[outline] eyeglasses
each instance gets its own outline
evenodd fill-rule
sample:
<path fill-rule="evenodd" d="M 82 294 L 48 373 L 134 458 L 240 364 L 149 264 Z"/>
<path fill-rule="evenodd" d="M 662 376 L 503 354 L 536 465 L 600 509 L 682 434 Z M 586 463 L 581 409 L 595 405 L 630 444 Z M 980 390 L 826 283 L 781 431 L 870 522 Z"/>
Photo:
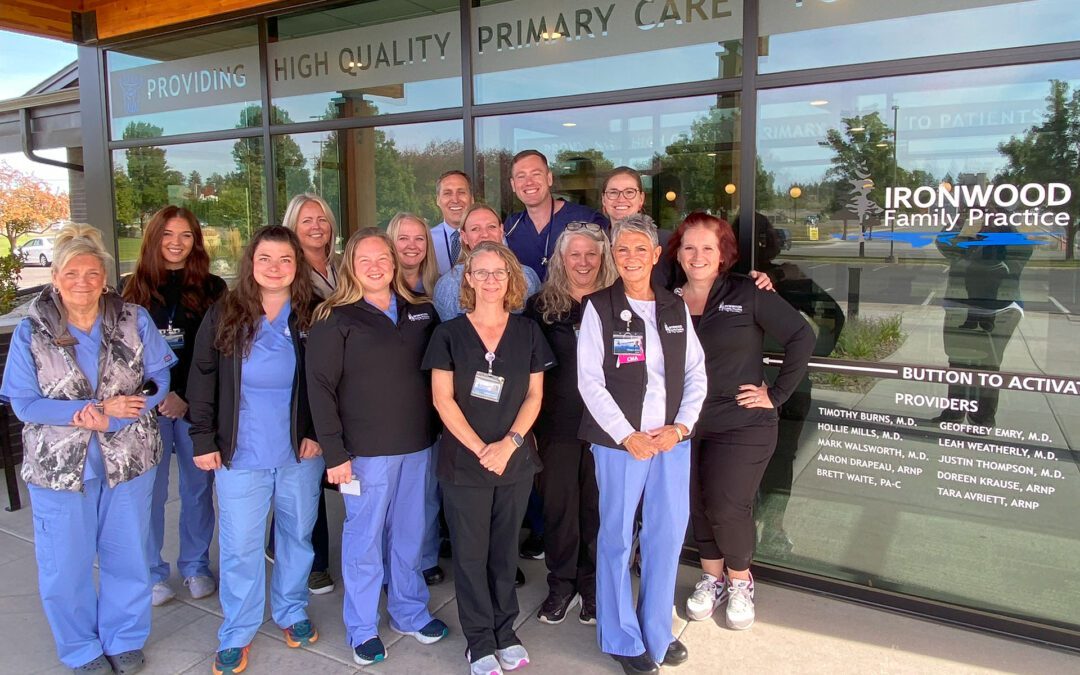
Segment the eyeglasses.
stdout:
<path fill-rule="evenodd" d="M 494 270 L 478 269 L 470 271 L 470 275 L 479 282 L 485 282 L 489 277 L 493 277 L 497 281 L 504 281 L 508 278 L 509 274 L 508 270 L 501 268 Z"/>
<path fill-rule="evenodd" d="M 597 224 L 593 222 L 583 221 L 572 221 L 566 225 L 565 230 L 571 232 L 577 232 L 583 230 L 591 232 L 598 233 L 602 231 L 602 228 Z"/>
<path fill-rule="evenodd" d="M 621 196 L 627 200 L 634 200 L 641 192 L 641 190 L 634 188 L 627 188 L 622 190 L 612 189 L 604 191 L 602 196 L 611 201 L 615 201 Z"/>

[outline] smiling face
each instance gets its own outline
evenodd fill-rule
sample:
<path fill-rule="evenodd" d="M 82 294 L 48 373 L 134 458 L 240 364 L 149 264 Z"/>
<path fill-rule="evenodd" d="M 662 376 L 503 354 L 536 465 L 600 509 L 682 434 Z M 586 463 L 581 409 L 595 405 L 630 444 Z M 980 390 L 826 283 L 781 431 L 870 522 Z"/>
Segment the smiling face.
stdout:
<path fill-rule="evenodd" d="M 719 245 L 719 239 L 716 233 L 707 227 L 692 227 L 684 231 L 677 257 L 689 280 L 711 282 L 719 273 L 719 268 L 722 261 Z"/>
<path fill-rule="evenodd" d="M 473 204 L 473 196 L 468 183 L 463 176 L 452 174 L 444 178 L 439 185 L 436 200 L 444 221 L 454 228 L 459 228 L 465 211 Z"/>
<path fill-rule="evenodd" d="M 471 212 L 462 226 L 461 233 L 461 242 L 470 249 L 475 248 L 481 241 L 488 241 L 496 243 L 502 243 L 503 237 L 503 227 L 497 215 L 485 208 Z"/>
<path fill-rule="evenodd" d="M 589 291 L 594 290 L 601 263 L 602 250 L 600 244 L 587 236 L 578 234 L 570 236 L 566 249 L 562 254 L 562 259 L 569 281 L 574 288 Z"/>
<path fill-rule="evenodd" d="M 509 286 L 508 269 L 505 261 L 495 252 L 485 251 L 472 256 L 470 271 L 466 278 L 469 285 L 476 294 L 477 304 L 485 303 L 502 304 Z M 496 278 L 496 274 L 503 275 L 502 281 Z M 480 281 L 479 276 L 486 275 L 486 279 Z"/>
<path fill-rule="evenodd" d="M 604 188 L 602 199 L 604 213 L 612 222 L 630 215 L 641 212 L 644 202 L 645 196 L 638 186 L 638 182 L 633 176 L 621 173 L 613 176 L 608 180 Z M 627 199 L 623 193 L 627 190 L 633 190 L 638 193 L 631 199 Z M 613 195 L 619 193 L 613 198 L 608 195 Z"/>
<path fill-rule="evenodd" d="M 393 254 L 384 241 L 378 237 L 367 237 L 357 243 L 352 262 L 354 273 L 357 278 L 364 293 L 370 295 L 382 294 L 390 285 L 394 274 L 394 263 Z"/>
<path fill-rule="evenodd" d="M 86 310 L 95 306 L 106 288 L 106 272 L 101 260 L 93 254 L 83 253 L 72 257 L 63 268 L 58 270 L 54 267 L 52 275 L 54 284 L 59 290 L 60 296 L 65 307 L 75 310 Z"/>
<path fill-rule="evenodd" d="M 650 237 L 643 233 L 631 231 L 623 231 L 612 245 L 612 252 L 617 270 L 624 283 L 631 284 L 644 282 L 648 284 L 652 269 L 658 260 L 661 253 L 661 247 L 653 245 Z"/>
<path fill-rule="evenodd" d="M 194 246 L 194 234 L 187 220 L 180 217 L 173 217 L 166 222 L 163 229 L 161 243 L 161 252 L 167 269 L 174 270 L 183 269 L 184 265 Z"/>
<path fill-rule="evenodd" d="M 300 208 L 296 225 L 296 233 L 306 256 L 310 258 L 314 255 L 320 259 L 324 259 L 332 236 L 332 228 L 329 220 L 320 205 L 313 201 L 308 201 Z"/>
<path fill-rule="evenodd" d="M 421 222 L 410 220 L 402 220 L 398 226 L 398 232 L 393 244 L 400 258 L 403 268 L 407 270 L 414 270 L 419 268 L 426 256 L 428 236 L 428 230 Z"/>
<path fill-rule="evenodd" d="M 297 261 L 294 249 L 288 242 L 265 240 L 258 244 L 253 255 L 253 278 L 263 292 L 277 292 L 289 289 L 296 275 Z"/>
<path fill-rule="evenodd" d="M 539 157 L 530 155 L 519 160 L 512 166 L 510 184 L 517 198 L 527 207 L 535 207 L 550 200 L 550 191 L 553 181 L 552 175 L 548 167 Z"/>

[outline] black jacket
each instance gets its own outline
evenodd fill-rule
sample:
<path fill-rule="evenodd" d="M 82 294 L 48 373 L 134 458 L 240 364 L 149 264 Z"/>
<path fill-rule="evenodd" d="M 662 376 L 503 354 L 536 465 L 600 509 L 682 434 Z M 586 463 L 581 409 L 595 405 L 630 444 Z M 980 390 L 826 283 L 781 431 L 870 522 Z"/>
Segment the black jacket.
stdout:
<path fill-rule="evenodd" d="M 224 465 L 229 465 L 235 452 L 239 417 L 241 374 L 243 357 L 238 347 L 230 357 L 223 356 L 214 345 L 222 304 L 220 300 L 207 312 L 197 334 L 191 368 L 188 377 L 187 392 L 191 425 L 190 431 L 195 455 L 204 455 L 219 451 Z M 297 329 L 297 317 L 294 311 L 289 317 L 289 326 L 296 355 L 296 371 L 293 378 L 292 398 L 289 410 L 294 453 L 299 461 L 299 446 L 302 439 L 316 439 L 309 406 L 304 368 L 306 334 Z"/>
<path fill-rule="evenodd" d="M 815 342 L 814 333 L 802 315 L 778 294 L 759 290 L 750 278 L 734 274 L 721 274 L 714 283 L 701 316 L 694 318 L 696 331 L 704 352 L 708 377 L 708 392 L 699 417 L 698 429 L 702 434 L 716 433 L 743 426 L 777 424 L 776 409 L 742 408 L 735 400 L 741 384 L 758 384 L 764 382 L 763 339 L 766 333 L 784 347 L 784 362 L 774 382 L 768 389 L 768 395 L 775 408 L 779 408 L 795 390 L 805 373 Z"/>
<path fill-rule="evenodd" d="M 534 432 L 540 437 L 551 440 L 574 441 L 578 439 L 578 433 L 584 409 L 584 404 L 577 385 L 577 333 L 580 327 L 583 310 L 581 303 L 572 300 L 568 314 L 551 317 L 551 323 L 544 320 L 542 311 L 538 309 L 537 300 L 540 294 L 535 294 L 527 300 L 524 316 L 537 321 L 559 364 L 545 373 L 542 406 L 534 426 Z"/>
<path fill-rule="evenodd" d="M 383 312 L 364 300 L 334 308 L 329 317 L 312 325 L 308 341 L 307 383 L 313 418 L 327 466 L 336 467 L 354 457 L 390 456 L 416 452 L 434 445 L 439 426 L 432 399 L 430 371 L 421 370 L 422 360 L 439 317 L 431 303 L 409 304 L 396 295 L 398 321 L 396 325 Z"/>

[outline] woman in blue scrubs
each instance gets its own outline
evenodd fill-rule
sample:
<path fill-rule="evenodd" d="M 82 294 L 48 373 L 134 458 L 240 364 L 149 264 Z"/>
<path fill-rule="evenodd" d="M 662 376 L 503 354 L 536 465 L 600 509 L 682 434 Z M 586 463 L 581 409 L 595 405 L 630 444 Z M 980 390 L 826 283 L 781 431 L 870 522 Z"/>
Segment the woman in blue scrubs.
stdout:
<path fill-rule="evenodd" d="M 33 512 L 40 595 L 62 663 L 79 673 L 137 673 L 145 666 L 142 648 L 150 632 L 151 608 L 149 564 L 144 543 L 149 535 L 151 495 L 162 448 L 154 409 L 169 391 L 169 370 L 177 361 L 144 308 L 126 303 L 106 286 L 110 260 L 99 231 L 89 225 L 67 225 L 56 238 L 51 285 L 31 302 L 28 318 L 19 323 L 13 335 L 0 393 L 24 424 L 22 476 L 29 486 Z M 99 590 L 94 589 L 94 561 L 99 565 Z"/>
<path fill-rule="evenodd" d="M 169 491 L 169 456 L 176 454 L 180 500 L 178 569 L 192 597 L 198 599 L 212 595 L 217 588 L 209 566 L 209 550 L 214 530 L 214 511 L 211 474 L 200 470 L 194 464 L 187 414 L 186 385 L 196 335 L 206 310 L 228 289 L 223 279 L 209 273 L 210 260 L 205 248 L 200 224 L 192 212 L 182 207 L 166 206 L 153 215 L 145 228 L 139 257 L 132 275 L 124 281 L 122 295 L 126 301 L 145 307 L 149 312 L 158 330 L 174 352 L 178 363 L 172 378 L 171 389 L 158 407 L 160 428 L 163 444 L 163 459 L 155 480 L 151 517 L 151 534 L 148 540 L 152 587 L 152 604 L 157 607 L 175 598 L 175 591 L 169 586 L 170 566 L 161 556 L 165 533 L 165 506 Z"/>
<path fill-rule="evenodd" d="M 356 664 L 364 666 L 385 660 L 387 651 L 378 633 L 380 593 L 385 583 L 390 626 L 395 632 L 413 636 L 424 645 L 440 641 L 448 632 L 447 626 L 428 612 L 429 595 L 422 571 L 422 553 L 427 526 L 425 501 L 434 478 L 429 470 L 438 424 L 431 395 L 430 375 L 419 367 L 438 319 L 431 302 L 418 300 L 407 286 L 389 235 L 370 227 L 355 234 L 347 243 L 337 289 L 318 309 L 309 339 L 307 372 L 312 414 L 328 468 L 328 482 L 341 487 L 346 511 L 342 543 L 342 575 L 345 585 L 344 619 L 347 639 Z"/>
<path fill-rule="evenodd" d="M 265 599 L 265 566 L 262 558 L 265 521 L 272 504 L 275 517 L 275 562 L 271 578 L 271 606 L 273 619 L 283 631 L 287 646 L 295 648 L 315 642 L 319 638 L 306 613 L 309 595 L 307 581 L 313 558 L 311 532 L 315 521 L 324 462 L 310 420 L 304 372 L 304 343 L 311 316 L 312 283 L 298 238 L 291 230 L 275 225 L 258 230 L 242 256 L 237 286 L 208 312 L 199 331 L 187 388 L 196 466 L 214 472 L 219 512 L 220 598 L 224 619 L 218 634 L 220 645 L 211 671 L 217 675 L 240 672 L 246 669 L 250 644 L 262 622 Z"/>

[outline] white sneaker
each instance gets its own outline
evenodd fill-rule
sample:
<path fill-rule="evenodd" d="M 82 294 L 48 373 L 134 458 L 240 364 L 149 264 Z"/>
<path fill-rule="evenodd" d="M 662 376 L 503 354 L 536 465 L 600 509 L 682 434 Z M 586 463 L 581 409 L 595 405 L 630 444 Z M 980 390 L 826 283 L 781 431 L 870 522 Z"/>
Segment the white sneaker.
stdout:
<path fill-rule="evenodd" d="M 185 578 L 184 584 L 189 590 L 193 599 L 201 599 L 214 594 L 217 589 L 215 580 L 209 576 L 193 576 Z"/>
<path fill-rule="evenodd" d="M 156 607 L 161 606 L 172 600 L 176 597 L 176 593 L 165 581 L 154 583 L 152 590 L 152 606 Z"/>
<path fill-rule="evenodd" d="M 470 675 L 504 675 L 499 662 L 494 655 L 489 655 L 470 663 Z"/>
<path fill-rule="evenodd" d="M 716 608 L 722 604 L 727 596 L 727 587 L 724 580 L 709 574 L 703 574 L 701 579 L 696 585 L 694 590 L 688 598 L 686 604 L 688 619 L 696 621 L 704 620 L 712 616 Z"/>
<path fill-rule="evenodd" d="M 521 645 L 514 645 L 503 649 L 496 649 L 496 655 L 497 659 L 503 670 L 510 671 L 523 667 L 529 664 L 529 656 L 527 650 Z"/>
<path fill-rule="evenodd" d="M 744 630 L 750 628 L 755 620 L 754 591 L 753 578 L 749 580 L 731 579 L 728 588 L 729 597 L 726 612 L 726 619 L 728 627 L 735 630 Z"/>

